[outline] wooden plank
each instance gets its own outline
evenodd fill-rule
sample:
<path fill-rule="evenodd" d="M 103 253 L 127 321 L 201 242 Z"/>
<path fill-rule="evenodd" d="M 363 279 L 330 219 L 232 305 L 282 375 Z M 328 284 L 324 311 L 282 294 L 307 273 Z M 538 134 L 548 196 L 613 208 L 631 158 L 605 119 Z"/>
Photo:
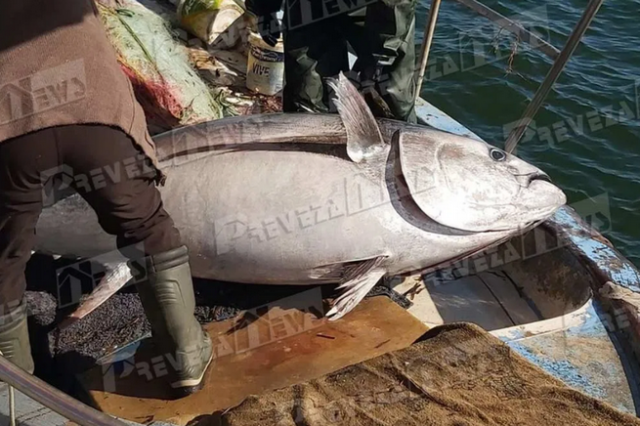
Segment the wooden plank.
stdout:
<path fill-rule="evenodd" d="M 530 323 L 539 321 L 543 319 L 538 316 L 524 298 L 522 298 L 512 282 L 501 274 L 484 272 L 478 275 L 485 283 L 496 297 L 516 325 Z"/>
<path fill-rule="evenodd" d="M 438 285 L 427 283 L 427 288 L 439 312 L 445 323 L 456 322 L 470 322 L 478 325 L 486 330 L 491 331 L 515 325 L 510 319 L 502 307 L 481 279 L 474 275 L 453 281 L 444 282 Z"/>
<path fill-rule="evenodd" d="M 206 328 L 217 344 L 217 357 L 206 378 L 205 387 L 201 392 L 176 401 L 170 400 L 163 378 L 155 378 L 153 372 L 162 373 L 161 359 L 143 342 L 133 359 L 126 362 L 126 368 L 117 365 L 96 368 L 80 377 L 81 384 L 98 408 L 112 415 L 137 422 L 166 421 L 182 426 L 197 417 L 210 415 L 238 404 L 248 396 L 317 378 L 351 365 L 409 346 L 429 328 L 386 297 L 374 297 L 364 301 L 352 312 L 339 321 L 330 322 L 293 309 L 269 311 L 270 325 L 258 324 L 261 320 L 249 324 L 254 330 L 239 329 L 237 320 L 209 324 Z M 274 318 L 284 319 L 283 323 L 304 324 L 305 331 L 278 340 L 273 338 Z M 267 343 L 250 350 L 251 333 L 260 335 Z"/>

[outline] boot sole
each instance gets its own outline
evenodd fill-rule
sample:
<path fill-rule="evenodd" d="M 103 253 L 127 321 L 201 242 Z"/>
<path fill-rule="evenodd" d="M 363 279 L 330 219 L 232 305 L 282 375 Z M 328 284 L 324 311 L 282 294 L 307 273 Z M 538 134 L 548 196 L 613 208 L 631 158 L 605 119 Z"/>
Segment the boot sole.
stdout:
<path fill-rule="evenodd" d="M 204 385 L 203 381 L 199 384 L 194 386 L 187 386 L 173 389 L 174 398 L 176 399 L 180 399 L 194 394 L 202 390 L 204 386 Z"/>
<path fill-rule="evenodd" d="M 213 351 L 202 373 L 199 378 L 195 379 L 185 380 L 172 383 L 171 386 L 178 399 L 192 394 L 197 392 L 202 389 L 204 385 L 203 380 L 212 362 L 214 357 Z"/>

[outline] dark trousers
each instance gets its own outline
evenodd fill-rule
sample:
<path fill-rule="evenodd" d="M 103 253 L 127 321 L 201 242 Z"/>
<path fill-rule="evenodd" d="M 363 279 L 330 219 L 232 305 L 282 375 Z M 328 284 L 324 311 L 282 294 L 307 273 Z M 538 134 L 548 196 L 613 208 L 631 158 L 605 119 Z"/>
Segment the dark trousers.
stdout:
<path fill-rule="evenodd" d="M 409 122 L 416 122 L 414 99 L 416 88 L 414 75 L 415 69 L 415 0 L 382 0 L 364 8 L 293 28 L 288 28 L 289 20 L 286 15 L 284 20 L 285 80 L 283 107 L 286 112 L 306 111 L 327 112 L 332 110 L 325 79 L 343 72 L 351 79 L 359 81 L 361 85 L 359 89 L 364 92 L 368 88 L 374 89 L 386 104 L 381 110 L 388 110 L 390 117 Z M 349 74 L 348 45 L 352 47 L 357 56 L 353 71 Z M 376 103 L 368 100 L 375 115 L 382 116 Z"/>
<path fill-rule="evenodd" d="M 110 127 L 97 125 L 74 125 L 46 129 L 0 143 L 0 305 L 4 314 L 22 300 L 26 286 L 24 270 L 35 243 L 35 229 L 44 202 L 56 195 L 46 191 L 52 177 L 56 175 L 78 192 L 96 212 L 101 226 L 107 233 L 117 236 L 117 244 L 122 254 L 130 258 L 132 253 L 153 255 L 179 247 L 181 242 L 179 233 L 163 206 L 160 194 L 153 181 L 154 171 L 149 161 L 124 132 Z"/>

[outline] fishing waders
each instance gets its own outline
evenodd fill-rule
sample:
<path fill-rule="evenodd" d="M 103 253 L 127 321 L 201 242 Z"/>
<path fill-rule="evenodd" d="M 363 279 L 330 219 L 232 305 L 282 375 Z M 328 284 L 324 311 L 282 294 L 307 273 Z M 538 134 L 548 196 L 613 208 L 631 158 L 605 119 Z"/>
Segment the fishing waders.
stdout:
<path fill-rule="evenodd" d="M 26 302 L 23 301 L 19 306 L 13 309 L 9 308 L 7 312 L 3 312 L 0 316 L 0 351 L 4 357 L 19 367 L 31 374 L 34 372 L 34 363 L 32 358 L 27 323 L 27 309 Z"/>
<path fill-rule="evenodd" d="M 288 28 L 293 20 L 291 16 L 293 8 L 286 9 L 284 18 L 285 82 L 283 105 L 285 112 L 328 112 L 332 110 L 326 78 L 334 77 L 343 71 L 363 94 L 375 115 L 415 123 L 414 97 L 416 89 L 415 78 L 415 0 L 380 0 L 365 7 L 351 12 Z M 357 57 L 353 69 L 349 71 L 348 46 L 352 48 Z"/>
<path fill-rule="evenodd" d="M 183 246 L 167 252 L 146 257 L 143 266 L 147 274 L 146 279 L 135 283 L 152 330 L 152 337 L 159 354 L 168 359 L 168 365 L 174 366 L 170 372 L 170 385 L 178 397 L 188 396 L 202 388 L 204 376 L 213 358 L 213 349 L 211 340 L 194 316 L 195 308 L 195 300 L 187 248 Z"/>

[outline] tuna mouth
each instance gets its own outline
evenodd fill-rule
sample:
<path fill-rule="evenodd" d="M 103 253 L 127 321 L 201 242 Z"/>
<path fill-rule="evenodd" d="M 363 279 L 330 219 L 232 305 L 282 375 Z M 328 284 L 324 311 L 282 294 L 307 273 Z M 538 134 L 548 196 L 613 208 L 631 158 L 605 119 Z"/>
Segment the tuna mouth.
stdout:
<path fill-rule="evenodd" d="M 548 220 L 548 217 L 544 217 L 546 218 L 539 219 L 532 221 L 521 227 L 519 231 L 520 235 L 524 235 L 524 233 L 528 232 L 541 225 Z"/>
<path fill-rule="evenodd" d="M 532 182 L 537 181 L 544 181 L 549 183 L 553 183 L 551 179 L 547 174 L 543 173 L 532 173 L 532 174 L 528 176 L 527 185 L 528 186 L 532 184 Z"/>
<path fill-rule="evenodd" d="M 518 182 L 520 186 L 524 188 L 528 188 L 534 181 L 544 181 L 552 184 L 551 178 L 546 174 L 542 172 L 532 172 L 534 173 L 520 174 L 515 174 L 514 176 Z"/>

